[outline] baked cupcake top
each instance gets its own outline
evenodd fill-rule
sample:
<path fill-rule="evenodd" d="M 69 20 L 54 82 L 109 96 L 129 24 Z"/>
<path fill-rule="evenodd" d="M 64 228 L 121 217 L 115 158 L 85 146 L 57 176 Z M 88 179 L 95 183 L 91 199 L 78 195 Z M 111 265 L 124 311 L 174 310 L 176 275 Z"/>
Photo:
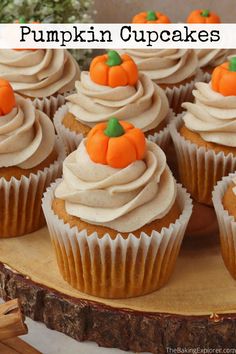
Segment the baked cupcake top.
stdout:
<path fill-rule="evenodd" d="M 0 77 L 1 77 L 9 81 L 16 92 L 26 96 L 34 98 L 35 97 L 44 98 L 59 93 L 64 93 L 73 89 L 75 81 L 79 78 L 79 66 L 71 54 L 66 49 L 49 49 L 27 50 L 1 49 L 0 52 Z"/>
<path fill-rule="evenodd" d="M 235 137 L 236 131 L 236 58 L 232 58 L 230 62 L 227 62 L 218 67 L 213 71 L 211 83 L 196 83 L 196 90 L 193 90 L 193 94 L 195 98 L 195 103 L 184 102 L 182 105 L 187 111 L 183 118 L 185 124 L 187 128 L 194 132 L 197 132 L 205 141 L 219 144 L 231 147 L 236 147 L 236 141 Z"/>
<path fill-rule="evenodd" d="M 139 71 L 141 71 L 158 84 L 177 84 L 181 82 L 194 76 L 197 72 L 198 62 L 196 54 L 194 50 L 190 49 L 126 49 L 127 54 L 131 56 L 137 65 Z M 124 51 L 118 51 L 121 53 Z"/>
<path fill-rule="evenodd" d="M 158 126 L 166 117 L 169 110 L 169 106 L 167 98 L 164 92 L 161 88 L 151 81 L 149 77 L 143 74 L 138 75 L 137 67 L 130 57 L 126 55 L 120 57 L 114 50 L 108 53 L 110 54 L 97 57 L 92 61 L 90 68 L 90 72 L 81 72 L 81 80 L 75 83 L 76 93 L 67 97 L 69 112 L 73 114 L 76 119 L 88 126 L 92 127 L 99 122 L 107 121 L 112 115 L 120 119 L 127 119 L 133 124 L 145 132 Z M 112 65 L 106 64 L 109 56 L 112 57 L 111 53 L 119 60 Z M 121 63 L 125 64 L 126 73 L 122 68 Z M 119 73 L 119 82 L 116 82 L 117 78 L 115 73 Z"/>
<path fill-rule="evenodd" d="M 29 99 L 25 99 L 14 93 L 8 81 L 4 80 L 0 80 L 0 167 L 18 166 L 23 169 L 29 169 L 38 165 L 48 157 L 54 148 L 55 142 L 55 134 L 53 125 L 49 118 L 45 114 L 40 111 L 36 110 L 32 103 Z"/>
<path fill-rule="evenodd" d="M 165 154 L 157 145 L 145 139 L 144 135 L 141 130 L 126 122 L 119 121 L 115 117 L 107 123 L 101 123 L 94 127 L 88 135 L 87 139 L 83 139 L 78 148 L 66 158 L 63 164 L 63 180 L 54 192 L 56 197 L 65 200 L 65 207 L 68 214 L 75 216 L 91 224 L 102 225 L 121 232 L 131 232 L 154 220 L 163 218 L 174 204 L 176 197 L 176 183 L 167 165 Z"/>

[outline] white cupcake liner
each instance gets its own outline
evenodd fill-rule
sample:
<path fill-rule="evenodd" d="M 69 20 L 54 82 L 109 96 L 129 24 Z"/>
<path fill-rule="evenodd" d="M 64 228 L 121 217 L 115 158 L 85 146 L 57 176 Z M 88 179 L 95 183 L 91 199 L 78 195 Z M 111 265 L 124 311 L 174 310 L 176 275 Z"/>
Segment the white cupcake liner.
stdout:
<path fill-rule="evenodd" d="M 67 149 L 68 153 L 72 152 L 77 148 L 84 136 L 82 133 L 79 134 L 72 131 L 63 125 L 62 121 L 68 112 L 68 106 L 65 104 L 57 110 L 54 116 L 53 122 L 57 133 L 63 141 Z M 148 137 L 149 140 L 158 144 L 165 152 L 170 144 L 171 138 L 169 128 L 169 124 L 172 120 L 174 116 L 174 112 L 171 108 L 166 118 L 167 125 L 159 132 L 154 133 L 153 135 L 149 134 Z"/>
<path fill-rule="evenodd" d="M 116 298 L 138 296 L 157 290 L 167 282 L 173 270 L 180 247 L 192 210 L 192 202 L 189 195 L 181 185 L 177 185 L 177 201 L 181 209 L 181 214 L 174 224 L 170 224 L 169 228 L 163 228 L 161 232 L 153 231 L 151 235 L 142 232 L 139 238 L 135 237 L 131 232 L 126 240 L 118 233 L 114 240 L 108 233 L 101 237 L 95 232 L 89 235 L 86 230 L 79 231 L 77 227 L 71 227 L 56 215 L 52 209 L 52 204 L 54 197 L 54 191 L 62 179 L 59 179 L 49 187 L 44 195 L 42 205 L 52 242 L 54 246 L 56 253 L 58 265 L 63 278 L 75 288 L 83 292 L 96 296 L 110 298 Z"/>
<path fill-rule="evenodd" d="M 58 109 L 54 116 L 53 120 L 55 128 L 58 134 L 64 143 L 66 147 L 68 153 L 70 153 L 74 151 L 78 146 L 83 138 L 84 137 L 82 133 L 78 134 L 78 133 L 72 131 L 63 125 L 62 121 L 69 110 L 68 111 L 68 107 L 66 104 L 64 105 Z"/>
<path fill-rule="evenodd" d="M 181 106 L 183 102 L 193 102 L 194 98 L 193 94 L 192 93 L 194 86 L 196 82 L 203 81 L 203 73 L 201 69 L 198 69 L 196 76 L 191 82 L 188 82 L 179 86 L 174 87 L 170 88 L 168 87 L 164 89 L 168 99 L 170 107 L 177 114 L 181 113 L 184 110 Z"/>
<path fill-rule="evenodd" d="M 226 155 L 222 152 L 217 153 L 212 150 L 208 150 L 204 147 L 200 147 L 181 136 L 178 131 L 183 124 L 183 113 L 177 116 L 170 125 L 170 131 L 172 139 L 174 143 L 175 149 L 177 156 L 179 177 L 182 184 L 184 185 L 195 200 L 203 204 L 212 205 L 212 191 L 216 183 L 223 177 L 236 170 L 236 157 L 234 157 L 232 153 Z"/>
<path fill-rule="evenodd" d="M 71 91 L 63 94 L 59 94 L 52 96 L 44 98 L 36 98 L 32 101 L 35 107 L 45 113 L 52 119 L 54 115 L 59 107 L 65 104 L 67 96 L 73 92 Z"/>
<path fill-rule="evenodd" d="M 42 227 L 45 223 L 45 221 L 41 207 L 41 199 L 47 187 L 56 179 L 61 176 L 62 170 L 62 163 L 65 157 L 65 152 L 62 148 L 58 140 L 56 142 L 56 150 L 58 154 L 57 160 L 48 167 L 41 171 L 38 171 L 37 174 L 30 174 L 29 177 L 22 176 L 20 180 L 13 177 L 8 181 L 3 177 L 0 178 L 0 221 L 1 219 L 0 228 L 0 238 L 5 237 L 13 237 L 23 235 L 34 231 Z"/>
<path fill-rule="evenodd" d="M 203 76 L 201 81 L 208 83 L 211 81 L 211 74 L 206 71 L 203 71 Z"/>
<path fill-rule="evenodd" d="M 167 125 L 160 131 L 153 134 L 154 135 L 149 134 L 147 139 L 155 143 L 159 146 L 160 146 L 162 150 L 166 153 L 167 153 L 171 140 L 169 125 L 172 121 L 175 116 L 175 115 L 172 109 L 170 109 L 168 114 L 166 118 L 166 123 Z"/>
<path fill-rule="evenodd" d="M 236 222 L 233 216 L 229 215 L 228 211 L 224 209 L 222 202 L 224 195 L 232 179 L 236 177 L 236 173 L 232 173 L 220 180 L 216 185 L 212 194 L 212 198 L 219 226 L 220 233 L 221 251 L 224 262 L 226 267 L 232 276 L 236 279 Z"/>

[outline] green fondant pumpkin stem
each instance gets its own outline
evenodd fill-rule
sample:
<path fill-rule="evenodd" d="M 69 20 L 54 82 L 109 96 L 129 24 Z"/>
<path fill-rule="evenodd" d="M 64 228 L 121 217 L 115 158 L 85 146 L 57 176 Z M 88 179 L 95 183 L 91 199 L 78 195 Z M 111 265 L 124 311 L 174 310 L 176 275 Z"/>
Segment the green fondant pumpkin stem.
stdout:
<path fill-rule="evenodd" d="M 107 65 L 111 67 L 113 66 L 117 66 L 121 64 L 122 62 L 122 60 L 119 54 L 114 50 L 110 50 L 109 52 L 108 50 L 108 60 L 106 62 Z"/>
<path fill-rule="evenodd" d="M 202 9 L 201 16 L 205 17 L 209 17 L 210 14 L 210 10 L 208 9 L 204 9 L 203 11 Z"/>
<path fill-rule="evenodd" d="M 157 17 L 155 12 L 153 11 L 147 11 L 147 20 L 149 21 L 153 21 L 157 20 Z"/>
<path fill-rule="evenodd" d="M 104 134 L 108 136 L 109 137 L 117 137 L 122 136 L 125 132 L 123 128 L 119 122 L 117 118 L 110 118 L 108 122 L 107 127 L 104 131 Z"/>
<path fill-rule="evenodd" d="M 26 23 L 25 18 L 23 16 L 19 18 L 19 23 L 22 24 Z"/>
<path fill-rule="evenodd" d="M 229 71 L 236 72 L 236 57 L 234 57 L 230 59 L 229 64 Z"/>

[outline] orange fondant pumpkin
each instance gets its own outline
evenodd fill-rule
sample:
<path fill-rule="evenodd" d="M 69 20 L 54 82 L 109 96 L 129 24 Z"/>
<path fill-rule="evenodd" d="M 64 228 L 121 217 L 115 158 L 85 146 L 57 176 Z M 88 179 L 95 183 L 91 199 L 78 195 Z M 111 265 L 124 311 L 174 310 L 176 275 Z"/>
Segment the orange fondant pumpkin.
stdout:
<path fill-rule="evenodd" d="M 137 24 L 148 23 L 169 23 L 171 22 L 169 18 L 164 14 L 160 12 L 148 11 L 147 12 L 143 12 L 139 13 L 133 17 L 132 22 Z"/>
<path fill-rule="evenodd" d="M 187 19 L 187 23 L 193 24 L 196 23 L 221 23 L 221 21 L 219 17 L 216 13 L 212 12 L 209 10 L 208 9 L 202 10 L 198 9 L 200 10 L 195 10 L 191 12 Z"/>
<path fill-rule="evenodd" d="M 229 62 L 224 63 L 219 66 L 215 68 L 212 74 L 212 78 L 211 83 L 213 90 L 220 93 L 225 96 L 236 96 L 236 57 L 232 57 Z"/>
<path fill-rule="evenodd" d="M 114 168 L 125 168 L 134 161 L 143 159 L 146 152 L 146 142 L 144 134 L 140 129 L 136 128 L 131 124 L 123 121 L 119 121 L 115 118 L 111 118 L 107 123 L 101 123 L 92 128 L 87 137 L 86 148 L 91 160 L 97 163 L 108 165 Z"/>
<path fill-rule="evenodd" d="M 138 78 L 138 71 L 137 66 L 129 55 L 125 54 L 120 56 L 116 51 L 112 50 L 107 54 L 95 57 L 92 61 L 90 65 L 90 76 L 93 81 L 98 84 L 113 87 L 131 85 L 136 85 Z"/>
<path fill-rule="evenodd" d="M 0 80 L 0 116 L 8 114 L 13 108 L 16 104 L 14 93 L 14 92 L 10 84 L 7 80 L 1 79 Z"/>

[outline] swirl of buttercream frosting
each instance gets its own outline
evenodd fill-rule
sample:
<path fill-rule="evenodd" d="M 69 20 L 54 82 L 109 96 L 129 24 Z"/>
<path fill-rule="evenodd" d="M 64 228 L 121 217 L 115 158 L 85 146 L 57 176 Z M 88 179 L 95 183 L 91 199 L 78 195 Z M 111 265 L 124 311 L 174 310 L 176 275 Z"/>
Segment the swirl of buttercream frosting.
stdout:
<path fill-rule="evenodd" d="M 145 132 L 157 127 L 167 116 L 169 109 L 168 100 L 163 90 L 149 79 L 146 75 L 140 74 L 139 79 L 136 86 L 121 86 L 114 88 L 97 84 L 92 81 L 88 72 L 81 72 L 81 80 L 76 82 L 76 93 L 66 97 L 67 101 L 69 112 L 73 114 L 79 121 L 88 126 L 92 127 L 98 123 L 108 121 L 112 115 L 119 119 L 127 120 L 138 128 Z"/>
<path fill-rule="evenodd" d="M 118 169 L 105 165 L 94 163 L 90 158 L 86 150 L 86 139 L 83 139 L 77 150 L 71 153 L 65 160 L 63 164 L 63 179 L 55 191 L 55 197 L 65 200 L 65 207 L 68 214 L 75 216 L 91 224 L 102 225 L 111 228 L 120 232 L 131 232 L 157 219 L 163 218 L 172 207 L 176 199 L 176 183 L 167 165 L 165 155 L 161 149 L 153 142 L 147 141 L 147 151 L 144 159 L 136 161 L 122 169 Z"/>
<path fill-rule="evenodd" d="M 124 52 L 131 56 L 137 65 L 138 69 L 150 77 L 154 81 L 158 84 L 176 84 L 195 75 L 197 71 L 198 64 L 198 60 L 194 50 L 190 49 L 128 49 L 124 51 L 119 51 L 120 54 Z"/>
<path fill-rule="evenodd" d="M 235 137 L 236 131 L 236 96 L 225 96 L 213 90 L 210 83 L 200 83 L 196 83 L 196 89 L 192 91 L 195 98 L 195 103 L 184 102 L 182 105 L 187 111 L 183 118 L 185 124 L 188 129 L 199 134 L 205 141 L 219 144 L 232 147 L 236 147 L 236 141 Z"/>
<path fill-rule="evenodd" d="M 226 49 L 196 49 L 196 53 L 198 58 L 199 66 L 201 68 L 206 66 L 210 66 L 214 67 L 219 65 L 226 61 L 232 50 Z"/>
<path fill-rule="evenodd" d="M 43 98 L 48 97 L 57 93 L 64 93 L 73 89 L 75 81 L 78 80 L 80 71 L 77 63 L 71 54 L 66 49 L 39 49 L 34 51 L 28 50 L 19 51 L 11 49 L 0 49 L 0 76 L 10 82 L 14 90 L 15 91 L 23 95 L 34 98 L 35 97 Z"/>
<path fill-rule="evenodd" d="M 29 169 L 35 167 L 48 157 L 54 148 L 55 142 L 55 134 L 53 125 L 49 118 L 42 112 L 38 110 L 36 110 L 31 101 L 23 98 L 19 95 L 15 95 L 16 99 L 16 105 L 10 113 L 0 117 L 0 167 L 18 166 L 23 169 Z"/>

